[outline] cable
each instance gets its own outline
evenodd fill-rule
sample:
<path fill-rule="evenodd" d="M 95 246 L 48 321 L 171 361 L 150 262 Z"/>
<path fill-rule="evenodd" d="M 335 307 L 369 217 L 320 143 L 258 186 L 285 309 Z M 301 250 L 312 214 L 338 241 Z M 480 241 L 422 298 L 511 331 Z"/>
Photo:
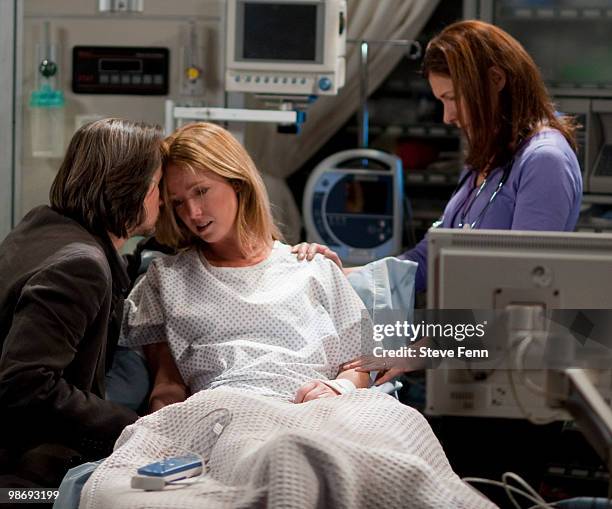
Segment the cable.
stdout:
<path fill-rule="evenodd" d="M 549 424 L 557 420 L 562 417 L 561 414 L 554 414 L 548 418 L 538 418 L 527 409 L 523 404 L 519 397 L 517 389 L 512 370 L 507 371 L 510 383 L 511 390 L 516 403 L 520 410 L 523 414 L 526 419 L 530 422 L 537 425 L 542 425 Z"/>
<path fill-rule="evenodd" d="M 523 478 L 516 474 L 512 472 L 505 472 L 502 475 L 502 481 L 504 485 L 509 498 L 514 502 L 516 502 L 508 489 L 510 486 L 508 482 L 508 479 L 514 480 L 516 482 L 526 490 L 526 492 L 531 494 L 541 505 L 541 507 L 547 508 L 551 508 L 552 506 L 546 503 L 546 502 Z"/>
<path fill-rule="evenodd" d="M 526 419 L 530 422 L 537 425 L 542 425 L 549 424 L 563 418 L 563 414 L 558 412 L 553 414 L 548 418 L 539 418 L 533 415 L 523 404 L 519 396 L 516 383 L 514 378 L 513 369 L 508 369 L 507 373 L 509 380 L 512 393 L 516 403 Z M 533 335 L 528 335 L 522 339 L 516 347 L 520 354 L 515 357 L 515 363 L 516 369 L 519 373 L 523 373 L 522 356 L 533 339 Z"/>
<path fill-rule="evenodd" d="M 487 484 L 499 487 L 513 491 L 523 496 L 532 502 L 536 503 L 536 507 L 540 508 L 541 506 L 540 502 L 536 499 L 519 489 L 515 487 L 506 485 L 502 482 L 483 478 L 471 477 L 467 477 L 462 479 L 464 482 L 471 483 L 476 483 Z M 522 509 L 520 505 L 513 501 L 513 505 L 518 509 Z"/>
<path fill-rule="evenodd" d="M 405 237 L 409 237 L 408 241 L 411 248 L 417 245 L 417 241 L 415 228 L 414 221 L 414 217 L 411 203 L 408 197 L 404 195 L 403 204 L 403 208 L 405 219 L 404 223 L 403 234 Z"/>
<path fill-rule="evenodd" d="M 547 394 L 546 390 L 533 382 L 526 374 L 524 368 L 524 362 L 526 353 L 533 341 L 533 335 L 530 334 L 521 341 L 517 348 L 516 363 L 516 367 L 521 375 L 521 380 L 527 388 L 532 390 L 535 394 L 545 396 Z"/>
<path fill-rule="evenodd" d="M 462 479 L 464 482 L 471 483 L 489 484 L 495 486 L 503 488 L 508 496 L 513 505 L 517 509 L 522 509 L 520 504 L 516 500 L 512 494 L 514 492 L 522 496 L 535 504 L 532 508 L 549 509 L 554 509 L 554 504 L 548 504 L 529 484 L 516 474 L 511 472 L 505 472 L 502 476 L 502 481 L 498 481 L 484 478 L 472 477 L 467 477 Z M 507 478 L 509 478 L 517 482 L 526 489 L 525 490 L 512 486 L 508 483 Z"/>
<path fill-rule="evenodd" d="M 146 476 L 132 476 L 132 488 L 136 488 L 160 490 L 169 485 L 176 486 L 184 486 L 204 481 L 208 470 L 208 461 L 205 455 L 209 455 L 210 451 L 226 428 L 230 424 L 232 417 L 231 412 L 225 408 L 219 408 L 209 412 L 195 421 L 187 430 L 189 432 L 207 418 L 215 423 L 203 429 L 198 429 L 187 438 L 187 441 L 191 443 L 191 447 L 186 447 L 176 442 L 170 443 L 164 453 L 162 462 L 174 456 L 171 451 L 178 450 L 200 460 L 202 467 L 200 473 L 192 477 L 178 479 L 174 481 L 162 481 L 151 488 L 133 484 L 136 481 L 142 483 L 143 478 L 147 484 L 150 484 L 150 477 Z M 194 452 L 193 437 L 206 442 L 205 449 L 202 453 Z"/>

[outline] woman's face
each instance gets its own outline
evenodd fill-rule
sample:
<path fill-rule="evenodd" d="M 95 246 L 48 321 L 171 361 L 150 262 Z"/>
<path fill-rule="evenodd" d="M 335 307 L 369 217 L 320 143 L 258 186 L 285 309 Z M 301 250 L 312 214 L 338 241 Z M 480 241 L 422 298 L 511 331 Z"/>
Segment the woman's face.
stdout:
<path fill-rule="evenodd" d="M 164 175 L 166 181 L 170 203 L 166 205 L 171 206 L 175 214 L 193 234 L 209 244 L 236 240 L 235 222 L 238 208 L 238 199 L 235 189 L 225 178 L 221 177 L 210 171 L 200 171 L 195 173 L 189 169 L 171 164 L 166 169 Z"/>
<path fill-rule="evenodd" d="M 452 81 L 450 77 L 442 74 L 430 73 L 429 76 L 429 82 L 433 93 L 436 98 L 442 102 L 444 109 L 444 123 L 454 125 L 460 128 L 462 127 L 459 122 L 457 108 L 456 97 Z"/>

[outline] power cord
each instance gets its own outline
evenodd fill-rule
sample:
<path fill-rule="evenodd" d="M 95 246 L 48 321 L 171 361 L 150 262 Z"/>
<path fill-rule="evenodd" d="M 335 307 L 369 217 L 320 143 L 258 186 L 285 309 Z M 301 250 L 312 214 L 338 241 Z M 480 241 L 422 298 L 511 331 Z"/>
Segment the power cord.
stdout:
<path fill-rule="evenodd" d="M 208 456 L 212 448 L 225 429 L 230 423 L 232 418 L 231 413 L 226 408 L 219 408 L 209 412 L 191 425 L 189 431 L 206 419 L 215 422 L 203 430 L 199 428 L 196 432 L 198 440 L 203 440 L 205 450 L 201 453 L 194 451 L 194 446 L 186 447 L 176 442 L 171 444 L 162 459 L 144 467 L 156 466 L 155 474 L 139 474 L 131 477 L 131 487 L 136 489 L 155 490 L 162 490 L 167 486 L 184 486 L 194 484 L 203 481 L 208 471 Z M 175 461 L 173 468 L 176 468 L 176 461 L 186 465 L 183 469 L 187 475 L 177 479 L 171 479 L 175 474 L 169 470 L 166 476 L 158 471 L 158 464 L 162 465 L 168 460 Z M 184 457 L 173 457 L 174 449 L 188 454 Z M 197 465 L 191 466 L 194 458 L 198 459 L 201 467 L 197 473 Z M 188 469 L 191 473 L 187 474 Z"/>
<path fill-rule="evenodd" d="M 522 509 L 522 507 L 517 501 L 513 495 L 515 493 L 522 496 L 535 504 L 530 508 L 537 509 L 554 509 L 554 504 L 549 504 L 523 479 L 518 475 L 512 472 L 505 472 L 502 476 L 501 481 L 494 480 L 476 477 L 466 477 L 462 479 L 464 482 L 486 484 L 503 488 L 511 502 L 516 509 Z M 513 480 L 522 486 L 524 489 L 518 488 L 509 484 L 509 480 Z"/>
<path fill-rule="evenodd" d="M 511 390 L 516 403 L 520 410 L 528 421 L 534 424 L 539 425 L 549 424 L 563 418 L 563 414 L 558 412 L 547 418 L 539 418 L 533 415 L 524 405 L 519 396 L 516 382 L 514 378 L 514 369 L 508 369 L 507 373 L 509 380 Z M 520 341 L 517 347 L 517 354 L 515 358 L 515 367 L 523 379 L 527 388 L 539 395 L 547 394 L 544 390 L 535 384 L 525 376 L 523 376 L 524 370 L 523 366 L 524 362 L 524 357 L 528 348 L 533 340 L 533 335 L 528 335 Z M 525 383 L 528 379 L 530 383 Z"/>

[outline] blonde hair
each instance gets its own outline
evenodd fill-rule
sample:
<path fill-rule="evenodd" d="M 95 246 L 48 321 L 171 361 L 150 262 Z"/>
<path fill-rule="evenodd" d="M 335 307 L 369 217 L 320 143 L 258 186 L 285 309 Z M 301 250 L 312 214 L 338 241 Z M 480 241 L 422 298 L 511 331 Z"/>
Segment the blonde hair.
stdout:
<path fill-rule="evenodd" d="M 209 123 L 193 123 L 179 128 L 164 140 L 164 173 L 170 164 L 190 170 L 195 173 L 209 171 L 227 180 L 236 189 L 238 200 L 238 208 L 236 218 L 236 227 L 240 249 L 244 255 L 260 243 L 283 238 L 273 221 L 268 195 L 260 174 L 252 160 L 244 148 L 228 131 L 217 125 Z M 161 189 L 164 203 L 155 235 L 160 242 L 175 248 L 188 248 L 203 242 L 188 229 L 176 215 L 171 205 L 166 181 L 163 177 Z"/>

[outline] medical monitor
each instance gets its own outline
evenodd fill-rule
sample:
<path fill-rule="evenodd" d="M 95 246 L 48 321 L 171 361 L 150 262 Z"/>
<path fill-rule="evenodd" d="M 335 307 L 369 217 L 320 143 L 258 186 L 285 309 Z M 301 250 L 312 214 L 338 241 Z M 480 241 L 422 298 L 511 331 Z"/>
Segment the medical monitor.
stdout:
<path fill-rule="evenodd" d="M 511 306 L 540 306 L 546 310 L 612 310 L 612 235 L 591 233 L 528 232 L 488 230 L 431 229 L 428 234 L 428 309 L 504 310 Z M 454 415 L 522 418 L 527 413 L 539 420 L 570 418 L 566 413 L 548 407 L 544 395 L 538 395 L 521 383 L 511 384 L 507 369 L 479 371 L 474 363 L 475 369 L 429 369 L 427 375 L 427 413 L 434 415 Z M 530 381 L 541 387 L 546 385 L 546 370 L 527 371 Z M 513 390 L 521 400 L 518 405 Z"/>
<path fill-rule="evenodd" d="M 290 95 L 335 95 L 344 84 L 345 75 L 346 21 L 346 0 L 228 0 L 227 8 L 226 45 L 226 91 Z"/>
<path fill-rule="evenodd" d="M 327 245 L 338 254 L 345 265 L 361 265 L 384 257 L 398 254 L 401 250 L 403 226 L 403 176 L 401 160 L 397 156 L 374 149 L 352 149 L 335 153 L 321 161 L 312 171 L 307 182 L 303 197 L 304 220 L 308 241 Z"/>

